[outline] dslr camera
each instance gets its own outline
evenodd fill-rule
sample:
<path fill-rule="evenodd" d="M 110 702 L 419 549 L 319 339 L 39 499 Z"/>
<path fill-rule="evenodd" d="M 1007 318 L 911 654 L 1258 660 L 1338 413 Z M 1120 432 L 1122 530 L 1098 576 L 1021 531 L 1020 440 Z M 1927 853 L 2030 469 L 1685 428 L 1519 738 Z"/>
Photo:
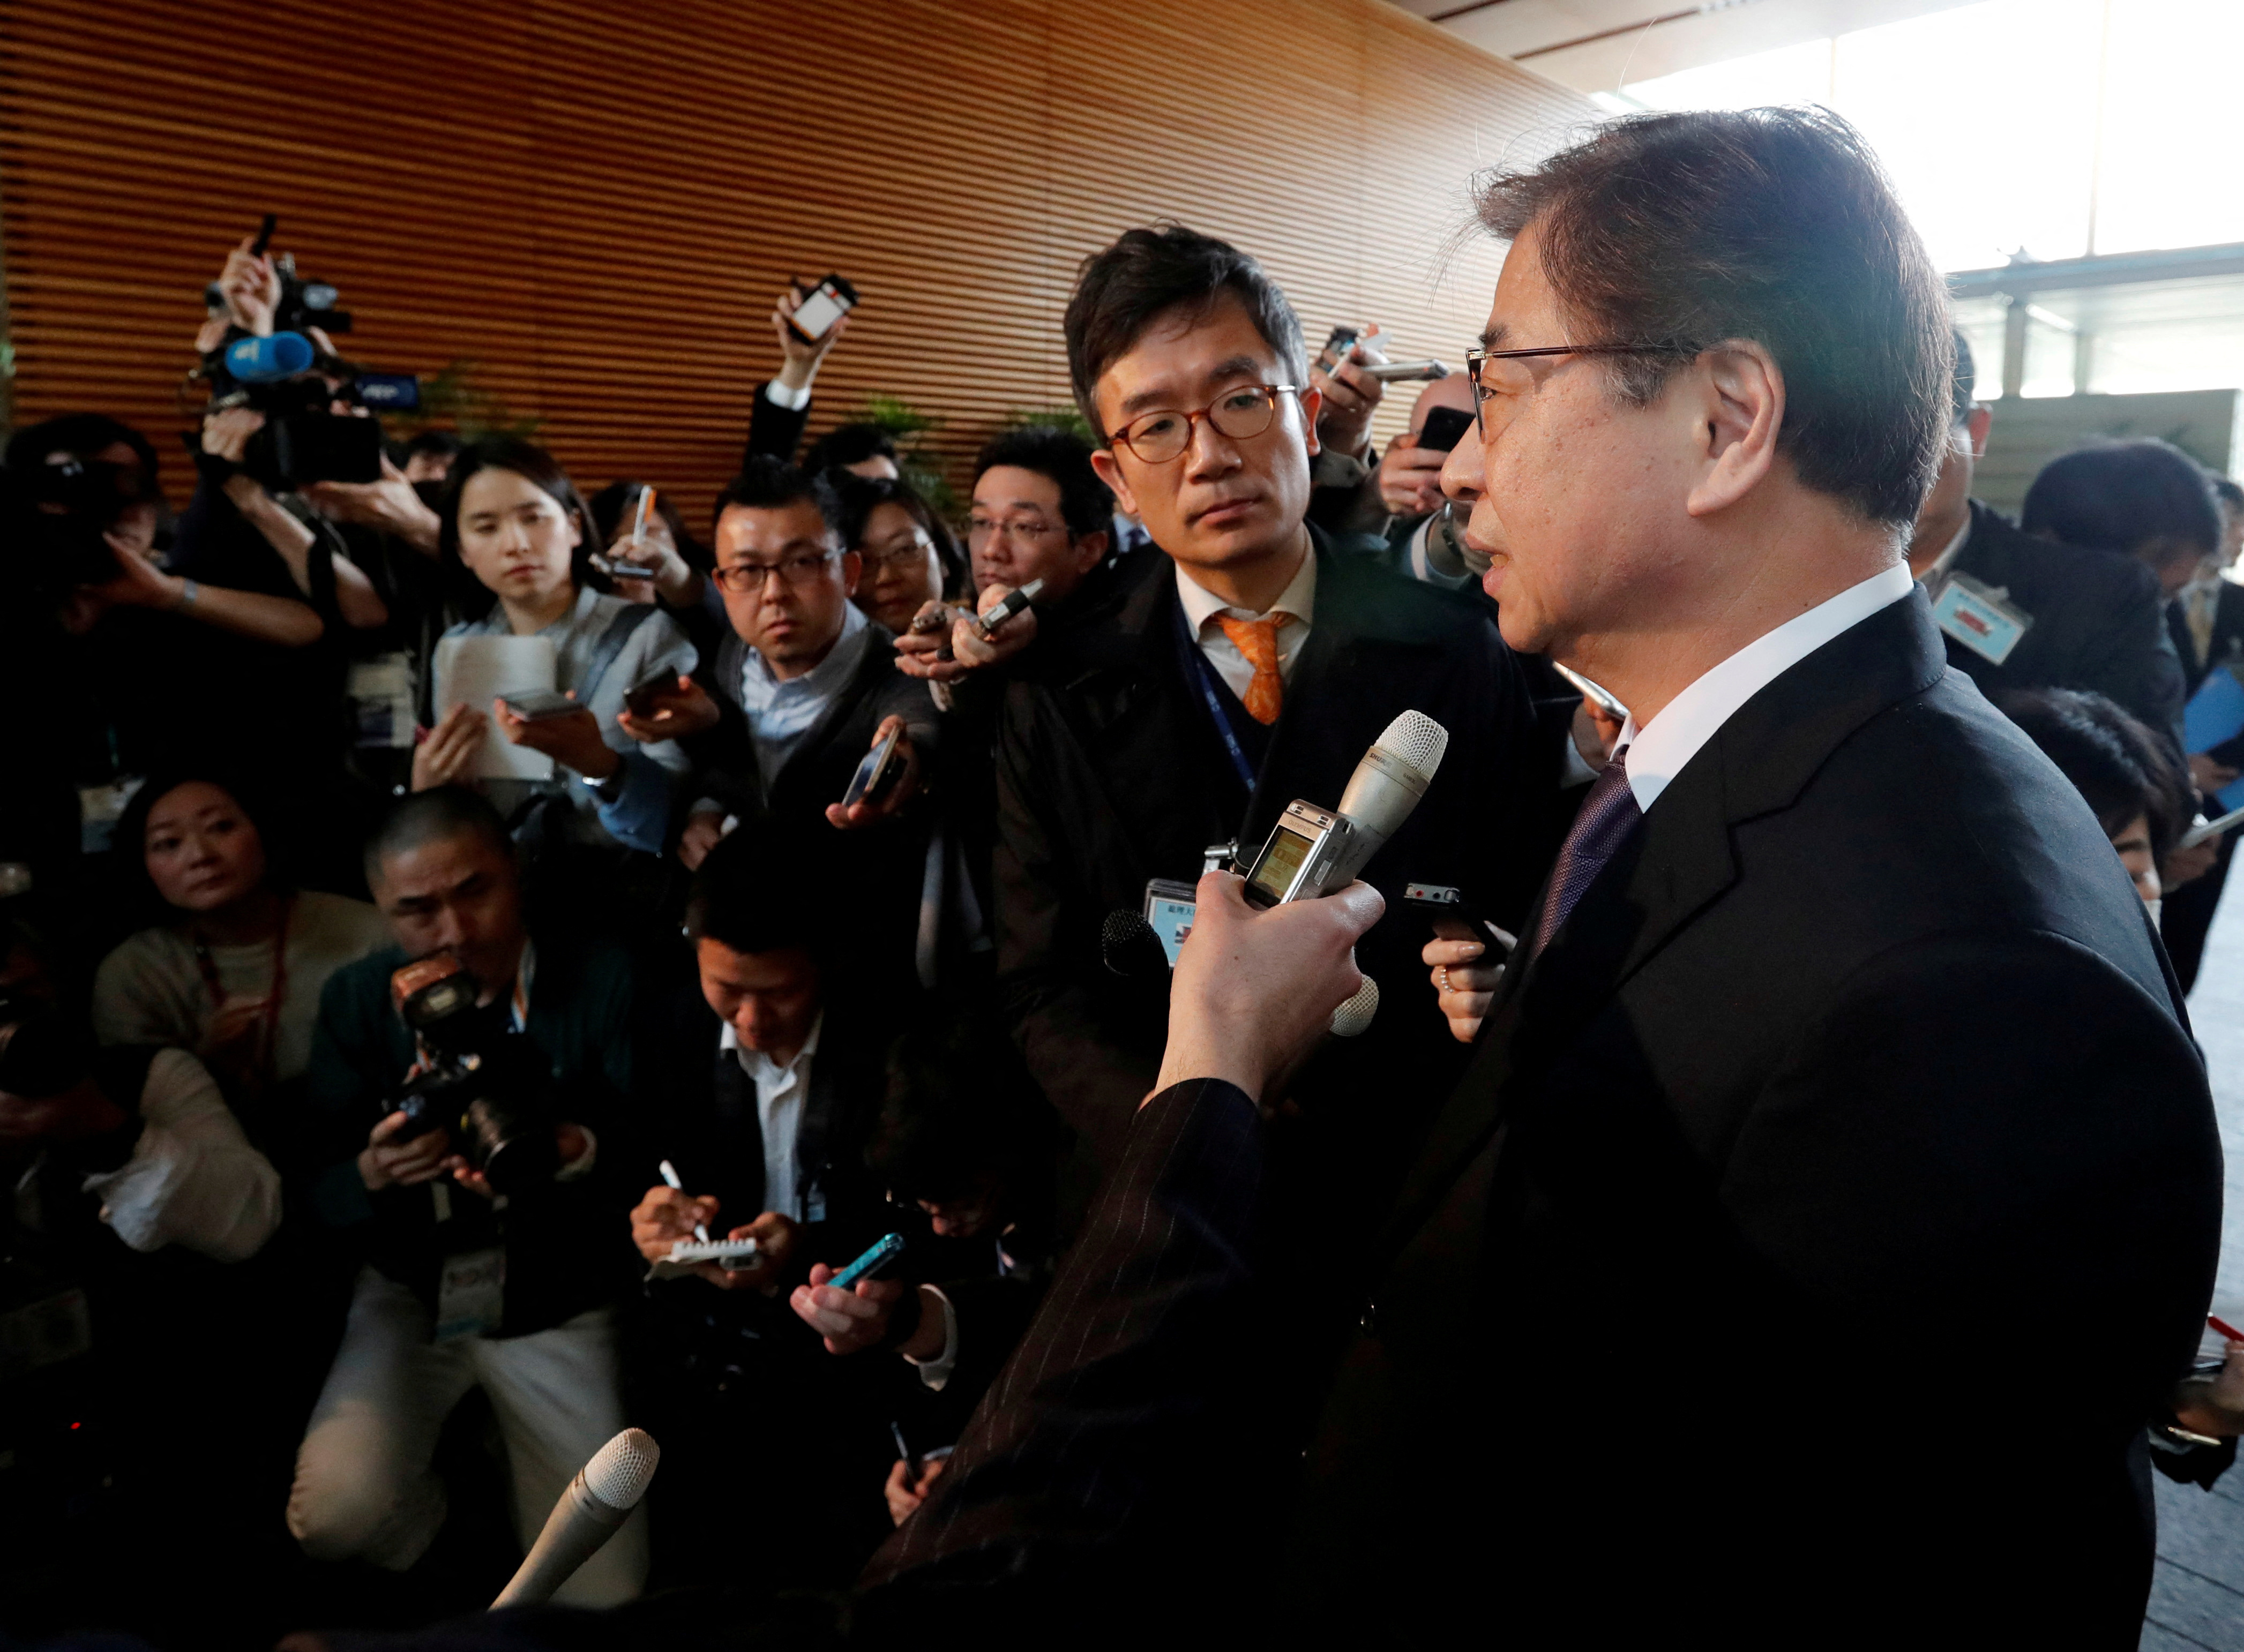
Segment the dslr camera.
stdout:
<path fill-rule="evenodd" d="M 403 1111 L 409 1121 L 393 1140 L 405 1141 L 439 1129 L 449 1131 L 455 1149 L 501 1194 L 514 1197 L 550 1181 L 558 1167 L 553 1088 L 549 1065 L 535 1046 L 507 1023 L 505 1005 L 478 1006 L 478 983 L 454 957 L 441 953 L 402 966 L 391 979 L 392 1001 L 423 1052 L 421 1069 L 386 1102 L 383 1112 Z"/>
<path fill-rule="evenodd" d="M 133 506 L 152 502 L 157 496 L 136 468 L 73 455 L 63 462 L 23 466 L 6 475 L 0 518 L 10 547 L 11 570 L 27 590 L 59 593 L 74 586 L 103 584 L 119 574 L 117 555 L 104 537 Z"/>

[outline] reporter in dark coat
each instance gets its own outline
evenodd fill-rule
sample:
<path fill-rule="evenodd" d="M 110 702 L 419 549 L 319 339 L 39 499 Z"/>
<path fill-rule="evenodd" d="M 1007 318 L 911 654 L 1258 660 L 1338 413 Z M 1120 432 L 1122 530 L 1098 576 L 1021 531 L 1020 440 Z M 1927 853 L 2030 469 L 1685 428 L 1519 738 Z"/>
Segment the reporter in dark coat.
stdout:
<path fill-rule="evenodd" d="M 2182 706 L 2193 684 L 2167 633 L 2159 578 L 2120 547 L 2105 548 L 2070 536 L 2027 533 L 1970 494 L 1977 457 L 1984 451 L 1993 410 L 1974 401 L 1974 367 L 1968 343 L 1955 331 L 1950 428 L 1939 472 L 1914 524 L 1908 555 L 1910 569 L 1936 602 L 1955 576 L 1991 594 L 2031 622 L 2008 648 L 2006 630 L 1990 637 L 1957 616 L 1941 622 L 1947 659 L 1991 697 L 2007 689 L 2075 687 L 2102 693 L 2147 725 L 2180 739 Z"/>
<path fill-rule="evenodd" d="M 1446 469 L 1515 646 L 1544 646 L 1639 709 L 1619 756 L 1585 801 L 1466 1077 L 1446 1103 L 1398 1206 L 1368 1246 L 1380 1277 L 1308 1453 L 1284 1582 L 1238 1615 L 1385 1644 L 1432 1644 L 1461 1628 L 1509 1646 L 1659 1641 L 1733 1646 L 2134 1645 L 2153 1558 L 2142 1422 L 2194 1349 L 2218 1248 L 2221 1164 L 2204 1078 L 2141 909 L 2092 816 L 2058 773 L 1954 671 L 1899 559 L 1945 429 L 1945 295 L 1865 146 L 1823 111 L 1642 116 L 1483 191 L 1483 220 L 1510 241 L 1480 367 L 1484 428 Z M 1262 1327 L 1268 1146 L 1254 1104 L 1357 980 L 1347 948 L 1375 914 L 1368 892 L 1257 914 L 1212 880 L 1174 985 L 1162 1077 L 1084 1238 L 931 1499 L 861 1580 L 864 1639 L 973 1609 L 985 1626 L 1104 1587 L 1122 1628 L 1248 1588 L 1282 1455 L 1247 1427 L 1290 1326 Z M 1633 367 L 1565 348 L 1568 338 L 1647 343 Z"/>

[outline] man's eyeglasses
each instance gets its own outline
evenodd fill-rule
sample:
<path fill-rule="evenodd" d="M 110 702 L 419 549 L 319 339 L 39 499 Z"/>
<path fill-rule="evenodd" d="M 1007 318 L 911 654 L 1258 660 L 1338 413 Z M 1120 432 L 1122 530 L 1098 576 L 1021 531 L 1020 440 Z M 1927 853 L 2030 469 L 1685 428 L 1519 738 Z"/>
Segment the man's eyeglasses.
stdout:
<path fill-rule="evenodd" d="M 837 556 L 830 551 L 822 553 L 801 553 L 774 563 L 740 562 L 716 569 L 713 576 L 721 588 L 736 595 L 761 594 L 770 576 L 776 573 L 785 585 L 800 590 L 816 584 Z"/>
<path fill-rule="evenodd" d="M 1299 394 L 1298 388 L 1289 385 L 1241 386 L 1225 392 L 1204 408 L 1197 411 L 1155 410 L 1138 415 L 1108 437 L 1108 443 L 1126 446 L 1142 462 L 1164 463 L 1181 457 L 1190 444 L 1193 422 L 1204 418 L 1218 433 L 1237 441 L 1261 435 L 1274 420 L 1279 396 Z"/>
<path fill-rule="evenodd" d="M 1484 370 L 1487 361 L 1569 355 L 1697 354 L 1695 347 L 1679 344 L 1637 343 L 1607 343 L 1494 350 L 1470 347 L 1464 356 L 1472 389 L 1477 434 L 1486 439 L 1485 405 L 1497 393 L 1486 385 Z"/>
<path fill-rule="evenodd" d="M 1065 527 L 1038 519 L 999 520 L 977 516 L 970 518 L 969 528 L 970 541 L 983 542 L 1001 535 L 1021 540 L 1033 542 L 1044 539 L 1056 532 L 1065 532 Z"/>

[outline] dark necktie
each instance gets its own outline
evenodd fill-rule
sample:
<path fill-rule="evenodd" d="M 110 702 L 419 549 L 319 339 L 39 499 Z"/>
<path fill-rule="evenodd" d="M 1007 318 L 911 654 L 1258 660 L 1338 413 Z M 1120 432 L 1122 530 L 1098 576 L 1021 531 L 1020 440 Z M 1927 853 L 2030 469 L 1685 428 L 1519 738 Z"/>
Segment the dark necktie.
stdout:
<path fill-rule="evenodd" d="M 1538 921 L 1530 957 L 1540 952 L 1556 933 L 1584 893 L 1643 819 L 1628 779 L 1624 761 L 1627 746 L 1617 750 L 1589 791 L 1557 859 L 1545 902 Z"/>

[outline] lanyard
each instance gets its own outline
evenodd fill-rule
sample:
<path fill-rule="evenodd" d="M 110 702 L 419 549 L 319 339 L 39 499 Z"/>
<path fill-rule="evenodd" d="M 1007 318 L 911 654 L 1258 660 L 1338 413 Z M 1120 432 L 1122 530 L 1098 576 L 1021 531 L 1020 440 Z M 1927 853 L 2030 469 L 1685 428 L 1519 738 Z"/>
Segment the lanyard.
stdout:
<path fill-rule="evenodd" d="M 1190 622 L 1180 603 L 1177 610 L 1181 644 L 1204 701 L 1251 802 L 1256 789 L 1256 774 L 1247 758 L 1216 692 L 1211 668 L 1191 629 Z"/>
<path fill-rule="evenodd" d="M 277 1056 L 278 1028 L 287 988 L 286 948 L 295 897 L 292 892 L 283 899 L 273 944 L 273 963 L 269 992 L 258 1016 L 259 1031 L 251 1070 L 246 1076 L 268 1081 L 274 1076 Z M 193 932 L 193 945 L 198 967 L 215 1012 L 223 1007 L 226 997 L 207 939 L 199 929 Z"/>

